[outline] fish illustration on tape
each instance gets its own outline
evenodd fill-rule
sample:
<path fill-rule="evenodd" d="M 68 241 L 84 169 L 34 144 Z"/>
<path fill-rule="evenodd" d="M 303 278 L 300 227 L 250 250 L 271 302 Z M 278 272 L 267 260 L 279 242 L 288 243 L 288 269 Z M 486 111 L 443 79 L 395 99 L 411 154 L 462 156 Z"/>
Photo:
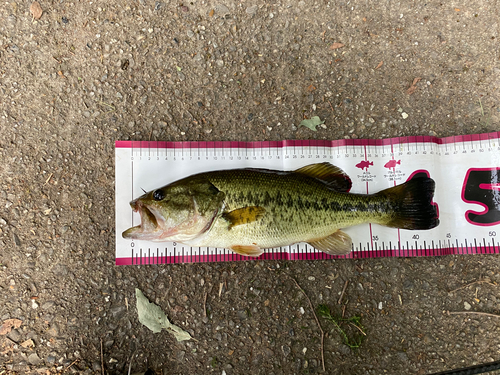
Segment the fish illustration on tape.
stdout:
<path fill-rule="evenodd" d="M 389 169 L 391 168 L 395 168 L 397 164 L 398 165 L 402 164 L 401 163 L 401 160 L 396 161 L 396 160 L 392 159 L 394 160 L 391 160 L 384 165 L 384 167 Z"/>
<path fill-rule="evenodd" d="M 366 170 L 368 170 L 369 166 L 373 166 L 373 162 L 367 161 L 368 160 L 364 160 L 359 163 L 355 165 L 356 167 L 362 169 L 363 171 L 366 167 Z"/>

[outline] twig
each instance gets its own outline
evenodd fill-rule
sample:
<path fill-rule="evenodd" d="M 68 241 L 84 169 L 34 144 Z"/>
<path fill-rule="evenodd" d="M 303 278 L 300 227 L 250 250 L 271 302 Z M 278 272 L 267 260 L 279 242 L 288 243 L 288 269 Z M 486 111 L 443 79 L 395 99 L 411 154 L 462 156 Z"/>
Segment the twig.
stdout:
<path fill-rule="evenodd" d="M 204 317 L 207 317 L 206 308 L 207 293 L 208 295 L 207 291 L 204 296 L 203 305 L 203 313 Z"/>
<path fill-rule="evenodd" d="M 46 180 L 43 186 L 44 186 L 49 182 L 53 175 L 53 174 L 52 172 Z"/>
<path fill-rule="evenodd" d="M 80 359 L 75 359 L 74 361 L 63 370 L 63 374 L 65 372 L 79 360 Z"/>
<path fill-rule="evenodd" d="M 496 318 L 500 318 L 500 315 L 488 313 L 482 312 L 470 311 L 466 311 L 448 312 L 450 311 L 446 312 L 451 315 L 467 314 L 471 314 L 487 316 Z"/>
<path fill-rule="evenodd" d="M 328 99 L 328 102 L 331 108 L 332 112 L 335 112 L 333 107 L 330 101 Z"/>
<path fill-rule="evenodd" d="M 467 287 L 477 283 L 486 283 L 493 286 L 498 286 L 490 282 L 490 280 L 478 280 L 460 287 L 449 292 L 450 293 L 452 293 L 462 289 L 467 288 Z"/>
<path fill-rule="evenodd" d="M 355 324 L 354 324 L 351 322 L 348 323 L 353 326 L 359 330 L 365 337 L 366 335 L 366 334 L 360 327 Z"/>
<path fill-rule="evenodd" d="M 132 374 L 131 373 L 131 370 L 133 359 L 137 350 L 137 349 L 132 353 L 132 357 L 131 355 L 128 371 L 128 375 Z"/>
<path fill-rule="evenodd" d="M 338 304 L 342 304 L 341 303 L 343 297 L 348 284 L 348 280 L 346 280 L 344 286 L 344 287 L 340 296 L 339 301 L 338 299 Z"/>
<path fill-rule="evenodd" d="M 321 352 L 322 366 L 323 372 L 325 372 L 324 351 L 324 332 L 320 324 L 310 299 L 306 293 L 300 286 L 296 280 L 292 277 L 287 275 L 290 279 L 294 281 L 294 282 L 298 288 L 304 295 L 308 301 L 312 312 L 317 323 L 319 329 L 321 333 Z"/>
<path fill-rule="evenodd" d="M 105 106 L 106 106 L 112 109 L 112 111 L 116 110 L 117 109 L 113 106 L 109 104 L 102 101 L 99 101 L 98 104 Z"/>
<path fill-rule="evenodd" d="M 482 104 L 480 96 L 479 98 L 479 102 L 481 110 L 481 113 L 484 118 L 484 110 Z"/>
<path fill-rule="evenodd" d="M 102 336 L 100 340 L 101 357 L 101 371 L 102 375 L 104 375 L 104 366 L 103 351 L 103 347 Z"/>

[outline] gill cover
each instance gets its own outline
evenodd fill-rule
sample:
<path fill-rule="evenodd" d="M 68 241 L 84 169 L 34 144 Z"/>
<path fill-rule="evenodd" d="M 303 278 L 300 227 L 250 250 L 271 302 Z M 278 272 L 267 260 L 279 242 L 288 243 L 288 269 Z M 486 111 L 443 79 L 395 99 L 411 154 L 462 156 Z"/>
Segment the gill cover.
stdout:
<path fill-rule="evenodd" d="M 147 193 L 130 203 L 131 207 L 141 215 L 141 224 L 124 231 L 122 235 L 124 238 L 157 241 L 187 241 L 196 237 L 207 231 L 222 208 L 225 195 L 207 180 L 195 177 L 186 178 Z"/>

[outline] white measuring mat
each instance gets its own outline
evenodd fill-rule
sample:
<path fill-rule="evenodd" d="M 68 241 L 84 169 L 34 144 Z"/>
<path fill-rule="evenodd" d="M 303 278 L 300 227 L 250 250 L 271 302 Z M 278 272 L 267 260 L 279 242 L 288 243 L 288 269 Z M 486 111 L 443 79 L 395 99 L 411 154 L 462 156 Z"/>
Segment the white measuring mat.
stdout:
<path fill-rule="evenodd" d="M 418 173 L 425 173 L 437 182 L 434 201 L 438 206 L 440 225 L 434 229 L 413 231 L 388 228 L 373 224 L 364 224 L 344 229 L 353 239 L 353 251 L 345 256 L 330 256 L 304 243 L 266 250 L 258 259 L 325 259 L 341 257 L 354 258 L 392 256 L 424 256 L 452 254 L 498 253 L 500 249 L 500 148 L 499 133 L 493 133 L 442 138 L 428 137 L 405 137 L 377 140 L 299 141 L 259 142 L 169 142 L 115 141 L 116 191 L 116 265 L 228 261 L 255 259 L 239 255 L 227 249 L 188 246 L 180 243 L 167 242 L 163 243 L 122 239 L 122 232 L 140 223 L 140 216 L 132 211 L 129 202 L 143 194 L 143 190 L 150 191 L 187 176 L 205 171 L 253 167 L 280 170 L 294 170 L 312 163 L 329 162 L 343 169 L 352 179 L 352 193 L 370 194 L 404 182 Z"/>

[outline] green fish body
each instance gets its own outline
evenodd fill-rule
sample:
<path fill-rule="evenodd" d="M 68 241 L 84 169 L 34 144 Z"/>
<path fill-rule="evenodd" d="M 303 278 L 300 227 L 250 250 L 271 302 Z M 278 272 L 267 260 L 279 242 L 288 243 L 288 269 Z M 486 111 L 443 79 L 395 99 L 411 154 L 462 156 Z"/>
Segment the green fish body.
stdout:
<path fill-rule="evenodd" d="M 316 248 L 330 254 L 346 254 L 352 250 L 352 239 L 339 229 L 367 222 L 405 229 L 429 229 L 438 225 L 437 211 L 432 202 L 435 181 L 426 177 L 415 178 L 405 183 L 372 195 L 350 194 L 351 180 L 342 170 L 328 163 L 308 165 L 295 171 L 279 171 L 259 169 L 239 169 L 208 172 L 191 176 L 145 194 L 130 203 L 132 208 L 141 214 L 141 225 L 129 229 L 123 233 L 123 237 L 156 241 L 177 241 L 188 245 L 227 248 L 244 255 L 259 256 L 264 249 L 289 245 L 299 242 L 307 242 Z"/>

